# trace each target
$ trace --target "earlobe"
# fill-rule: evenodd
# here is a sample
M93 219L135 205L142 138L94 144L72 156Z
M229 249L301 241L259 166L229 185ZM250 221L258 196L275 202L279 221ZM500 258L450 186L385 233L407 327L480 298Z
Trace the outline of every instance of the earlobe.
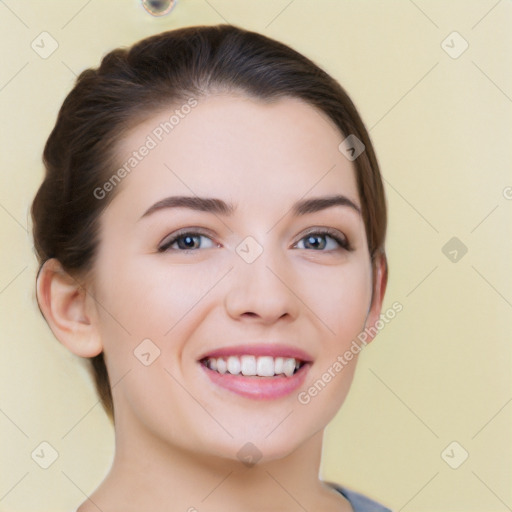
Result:
M86 291L77 280L65 272L59 261L53 258L46 261L41 269L37 278L36 290L39 307L55 337L72 352L81 357L93 357L99 354L103 349L94 319L96 318Z

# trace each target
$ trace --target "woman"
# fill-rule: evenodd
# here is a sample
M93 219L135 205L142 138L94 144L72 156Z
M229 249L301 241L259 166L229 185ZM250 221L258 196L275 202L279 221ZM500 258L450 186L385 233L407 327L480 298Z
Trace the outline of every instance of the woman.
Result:
M383 511L387 509L359 494L318 478L324 429L345 400L358 359L354 344L379 318L388 275L384 249L386 210L382 181L370 139L354 106L340 85L308 59L279 42L233 26L189 27L152 36L127 49L116 49L105 56L99 68L84 71L65 100L44 151L46 175L32 205L35 246L41 267L37 278L37 295L41 311L57 339L78 356L91 359L97 390L115 426L115 456L108 476L80 507L78 511L261 510ZM354 357L339 358L351 349Z

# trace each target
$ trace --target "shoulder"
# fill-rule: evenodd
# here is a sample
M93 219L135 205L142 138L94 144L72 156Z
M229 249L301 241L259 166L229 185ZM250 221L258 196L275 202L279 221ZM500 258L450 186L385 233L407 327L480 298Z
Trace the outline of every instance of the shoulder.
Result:
M392 512L391 510L364 495L346 488L337 484L331 483L327 484L331 486L341 494L348 500L352 507L355 512Z

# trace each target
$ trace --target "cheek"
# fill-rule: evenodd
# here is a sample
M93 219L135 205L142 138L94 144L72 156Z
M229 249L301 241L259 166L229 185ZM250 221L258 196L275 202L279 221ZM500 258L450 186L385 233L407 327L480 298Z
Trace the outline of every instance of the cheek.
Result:
M111 361L115 360L119 376L131 366L142 342L151 348L151 343L143 340L151 340L161 352L162 360L166 361L166 367L173 367L180 358L184 343L191 330L190 319L198 323L198 315L205 316L205 298L226 271L222 268L214 269L206 264L182 265L170 265L163 255L144 255L112 265L103 265L103 272L98 275L99 286L98 295L101 334L107 356L111 355Z
M354 260L350 264L334 267L319 268L308 273L307 278L303 283L303 296L308 298L306 302L326 333L328 345L336 345L338 348L358 334L363 329L371 299L371 269L362 259Z
M165 255L141 255L115 265L105 265L106 270L101 277L101 296L105 306L130 333L146 336L165 333L194 306L215 282L215 273L205 265L171 265L165 261Z
M353 379L359 351L351 350L354 341L363 329L371 299L371 268L361 259L329 271L321 278L317 276L316 282L322 286L311 286L310 299L322 321L324 334L319 341L319 356L307 380L298 397L298 401L305 414L316 416L325 424L333 418L343 403L349 391Z

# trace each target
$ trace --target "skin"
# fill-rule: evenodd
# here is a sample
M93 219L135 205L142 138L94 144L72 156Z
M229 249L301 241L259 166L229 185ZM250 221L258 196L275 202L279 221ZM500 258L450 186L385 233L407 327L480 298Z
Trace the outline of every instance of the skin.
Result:
M384 262L378 258L372 271L362 215L348 206L337 206L300 216L293 216L290 206L300 199L341 194L360 206L353 164L337 149L343 137L327 117L309 105L291 97L267 104L240 94L219 94L201 98L197 106L147 155L116 189L116 196L101 217L101 241L92 279L81 287L52 260L46 263L38 278L38 301L53 332L73 353L86 358L104 351L113 390L116 444L113 465L107 477L78 511L151 510L155 512L174 510L233 511L352 510L348 502L319 479L323 431L345 400L356 367L357 356L307 405L299 403L296 392L276 400L260 401L242 397L212 384L196 360L206 351L235 344L282 342L305 350L314 358L306 381L299 391L307 389L344 353L362 330L378 321L386 285ZM233 203L236 209L230 216L181 208L163 209L139 219L150 206L165 197L177 195L212 197ZM158 247L176 230L189 227L201 227L207 234L198 249L158 251ZM137 126L118 148L121 162L142 144L155 127L170 115L165 111ZM332 239L320 236L316 248L307 244L306 230L329 226L348 239L352 252L338 246ZM249 234L263 247L263 253L252 263L245 262L234 249ZM161 352L150 366L143 365L132 352L148 337ZM262 456L256 465L247 468L236 455L248 441L255 445Z

